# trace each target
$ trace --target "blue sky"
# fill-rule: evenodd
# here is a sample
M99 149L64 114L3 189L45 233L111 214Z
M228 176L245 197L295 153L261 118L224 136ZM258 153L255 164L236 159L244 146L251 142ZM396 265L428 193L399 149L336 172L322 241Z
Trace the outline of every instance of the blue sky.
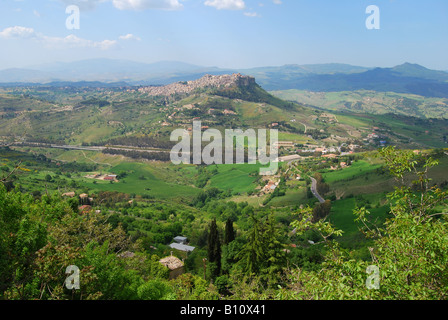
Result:
M0 69L15 67L25 67L57 61L72 61L99 57L147 62L170 60L181 61L200 65L233 68L245 68L261 66L277 66L287 64L342 63L371 67L389 67L406 62L417 63L432 69L448 70L448 0L415 1L411 0L177 0L1 0L0 5ZM80 28L72 30L66 29L66 7L73 4L80 8ZM380 11L380 30L367 30L365 23L367 18L366 9L369 5L376 5Z

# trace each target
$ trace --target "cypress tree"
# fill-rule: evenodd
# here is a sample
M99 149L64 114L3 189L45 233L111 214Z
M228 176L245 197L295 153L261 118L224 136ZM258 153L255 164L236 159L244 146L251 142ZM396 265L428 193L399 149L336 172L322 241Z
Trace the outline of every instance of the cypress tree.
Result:
M228 244L234 240L235 240L235 232L233 226L233 222L230 218L226 220L225 233L224 244Z
M213 263L216 265L216 269L213 272L212 276L214 277L219 276L221 269L221 245L219 237L219 233L216 222L216 218L211 222L210 226L208 238L208 245L207 249L208 253L208 259L209 263Z

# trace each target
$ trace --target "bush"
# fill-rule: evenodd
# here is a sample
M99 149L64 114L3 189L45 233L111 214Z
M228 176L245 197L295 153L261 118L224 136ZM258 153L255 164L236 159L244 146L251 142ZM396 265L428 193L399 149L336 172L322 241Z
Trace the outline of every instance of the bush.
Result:
M175 298L172 291L171 287L165 282L160 280L150 280L142 285L137 289L138 297L143 300L171 300Z

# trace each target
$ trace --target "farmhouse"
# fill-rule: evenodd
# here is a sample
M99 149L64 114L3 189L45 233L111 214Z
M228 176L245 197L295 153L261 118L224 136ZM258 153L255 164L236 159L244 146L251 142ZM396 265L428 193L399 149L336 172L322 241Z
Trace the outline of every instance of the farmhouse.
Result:
M341 168L345 168L349 166L348 165L347 162L341 162L340 164Z
M61 195L64 197L68 197L72 198L75 197L75 192L74 191L72 192L68 192Z
M169 245L170 248L185 252L190 252L194 251L195 247L190 246L183 244L175 243L173 243Z
M225 109L223 112L224 115L236 115L236 114L235 112L231 110Z
M275 190L277 188L278 184L278 183L273 181L269 181L264 187L262 190L263 192L268 193Z
M184 273L184 264L181 260L176 257L172 255L159 260L159 262L170 270L169 277L169 279L173 279Z
M181 244L187 244L187 240L189 240L185 237L181 236L177 236L172 240L175 242Z
M80 213L84 213L82 214L90 212L92 209L93 208L89 205L83 205L78 208Z
M172 247L170 248L176 249L180 251L187 252L191 252L196 248L188 245L187 244L187 238L182 236L176 236L173 240L174 242L168 246Z

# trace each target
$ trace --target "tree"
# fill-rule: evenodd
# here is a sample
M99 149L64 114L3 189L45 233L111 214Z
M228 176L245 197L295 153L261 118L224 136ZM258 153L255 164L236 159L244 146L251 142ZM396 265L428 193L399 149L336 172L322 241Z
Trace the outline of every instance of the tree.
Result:
M233 221L229 218L226 222L225 231L224 244L228 244L234 240L235 240L235 233L233 225Z
M273 214L270 214L267 219L265 225L263 234L264 248L264 253L265 257L262 269L262 276L267 282L272 284L276 282L279 275L281 275L283 267L285 266L286 258L284 247L280 240L281 234Z
M330 214L331 208L331 201L329 200L327 200L323 203L319 203L314 207L313 212L313 221L315 222L326 217Z
M252 226L247 235L247 241L243 248L238 255L239 262L242 266L245 273L249 275L258 273L262 262L264 258L263 249L263 242L261 238L261 232L262 228L260 219L257 218L253 212L249 219Z
M418 155L411 151L402 151L389 146L378 153L384 160L391 173L402 185L388 195L391 217L381 226L376 226L370 219L370 212L364 207L355 209L354 213L361 229L368 238L372 239L372 244L369 248L371 258L367 261L355 260L342 250L332 236L341 234L340 230L335 230L329 223L322 220L313 223L310 208L301 213L301 219L294 222L299 234L311 228L317 230L326 246L325 260L319 272L307 272L296 270L290 274L290 290L280 290L279 296L295 299L344 299L443 300L448 299L448 223L447 214L444 209L448 203L448 191L443 191L435 186L430 187L428 171L439 162L428 156ZM378 287L372 290L366 285L367 272L370 265L378 269Z
M210 224L209 230L207 247L208 261L210 264L214 264L216 265L210 268L214 269L211 275L213 279L220 275L221 269L221 246L218 229L215 218Z

